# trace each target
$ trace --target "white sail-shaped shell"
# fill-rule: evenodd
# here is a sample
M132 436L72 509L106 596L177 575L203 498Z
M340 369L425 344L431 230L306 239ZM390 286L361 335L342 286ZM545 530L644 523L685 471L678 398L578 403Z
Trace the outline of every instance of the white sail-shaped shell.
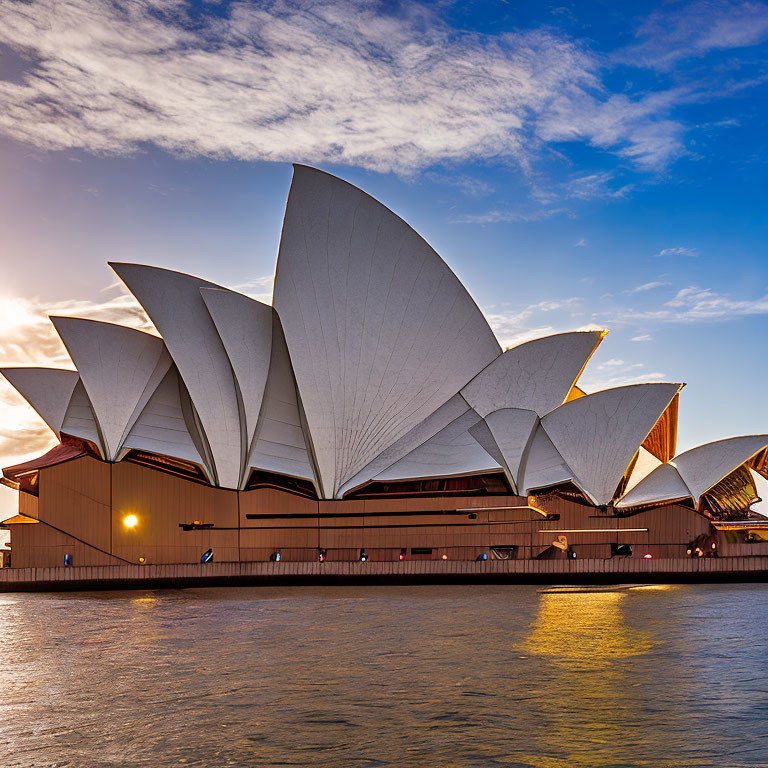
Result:
M519 470L517 487L519 495L528 495L532 491L570 481L575 481L575 474L557 449L541 424L539 424L535 432L528 449L525 453Z
M157 369L161 377L172 363L161 339L156 336L123 326L88 319L69 317L50 317L78 370L100 429L107 458L114 461L119 452L121 440L129 427L134 411L145 393Z
M768 446L768 434L728 438L701 445L676 456L671 462L677 469L689 489L694 500L697 504L700 497L737 468Z
M637 485L654 470L664 463L650 452L641 446L638 451L638 457L627 480L625 489L625 493L632 489Z
M604 505L612 501L619 483L638 449L680 388L680 384L648 383L608 389L570 401L545 416L541 423L558 451L575 474L575 480L579 486L595 504Z
M409 454L375 477L376 481L392 481L421 478L454 476L499 471L502 467L482 447L467 430L482 420L474 411L469 410Z
M241 294L221 289L201 288L201 294L226 350L238 384L243 404L247 444L251 445L261 409L271 358L274 309L269 306Z
M74 388L71 399L61 426L61 432L70 435L87 440L97 447L102 458L106 458L106 453L99 429L91 403L83 383L80 379Z
M340 497L349 491L366 483L418 447L433 437L441 430L453 422L470 409L465 400L459 395L455 395L402 437L377 456L338 491L336 496Z
M460 282L433 249L404 221L364 192L330 175L302 166L296 166L285 216L275 282L275 305L284 329L310 431L323 494L331 498L365 466L457 393L476 374L501 352L487 322Z
M667 463L659 466L650 473L615 503L615 507L620 509L629 507L683 499L690 497L691 493L674 465Z
M514 408L530 410L542 416L563 404L590 357L605 334L604 330L564 333L533 340L506 351L471 380L460 392L472 408L482 416L501 409Z
M261 411L248 461L250 468L306 479L315 483L315 477L295 380L283 333L277 316L273 315L271 354L268 376L264 392Z
M471 429L470 432L492 455L496 456L486 443L489 435L502 459L501 463L513 488L517 488L521 463L530 446L534 433L539 422L537 414L531 410L512 408L504 408L488 414L482 423ZM484 434L483 425L487 428L489 434Z
M734 471L768 446L768 435L752 435L724 439L701 445L680 454L668 463L659 466L620 499L615 506L621 508L691 497L698 508L701 496Z
M200 288L221 288L216 285L189 275L149 266L122 263L110 264L144 308L165 342L195 406L212 456L219 486L238 488L247 441L232 367L217 330L200 293Z
M75 387L80 379L77 370L27 367L1 368L0 372L31 406L53 431L58 436Z
M181 459L195 463L205 470L210 479L212 473L196 444L194 424L190 425L189 413L185 413L183 385L176 368L172 367L167 372L148 400L123 443L123 452L133 449Z

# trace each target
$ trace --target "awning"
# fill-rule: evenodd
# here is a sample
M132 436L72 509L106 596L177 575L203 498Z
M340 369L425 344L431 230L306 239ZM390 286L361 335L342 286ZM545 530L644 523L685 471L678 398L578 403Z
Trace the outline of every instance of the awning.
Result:
M40 469L62 463L79 457L87 454L82 446L63 443L57 445L45 454L39 457L23 463L9 467L3 468L3 475L11 481L18 483L22 477Z

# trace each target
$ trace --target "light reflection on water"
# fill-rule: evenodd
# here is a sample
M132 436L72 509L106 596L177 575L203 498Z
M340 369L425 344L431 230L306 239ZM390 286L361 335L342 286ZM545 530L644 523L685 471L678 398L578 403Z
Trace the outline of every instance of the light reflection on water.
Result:
M0 758L3 766L273 766L492 766L547 768L606 766L768 766L768 674L766 670L768 586L723 584L595 593L541 594L535 586L234 589L1 596L0 605Z
M537 616L521 649L533 654L549 657L552 662L564 668L564 674L589 670L602 670L609 673L617 669L619 660L647 653L653 644L652 636L647 632L631 628L624 620L624 602L632 597L628 591L610 592L541 594Z

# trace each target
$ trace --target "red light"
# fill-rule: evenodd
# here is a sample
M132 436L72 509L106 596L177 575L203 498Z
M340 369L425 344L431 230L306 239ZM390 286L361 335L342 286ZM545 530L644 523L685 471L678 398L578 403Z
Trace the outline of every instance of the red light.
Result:
M399 553L399 560L401 561L405 560L405 555L401 553L400 555Z
M643 555L644 560L645 559L652 559L653 557L653 555L649 553L647 553Z

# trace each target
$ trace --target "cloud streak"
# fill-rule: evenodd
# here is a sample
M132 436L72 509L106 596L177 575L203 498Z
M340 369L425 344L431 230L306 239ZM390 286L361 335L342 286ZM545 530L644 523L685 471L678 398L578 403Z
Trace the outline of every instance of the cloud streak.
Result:
M602 372L594 371L587 368L578 383L583 386L584 390L590 393L609 388L637 384L665 381L669 378L665 373L657 371L642 373L637 373L637 368L643 367L642 364L636 364L623 370L615 372L611 375L606 375Z
M509 223L532 223L544 221L559 215L573 215L568 208L544 208L536 210L526 210L510 208L496 208L485 212L474 214L467 214L455 215L450 219L450 223L472 224Z
M665 248L653 255L659 257L670 257L681 256L694 258L699 256L697 249L681 246Z
M768 38L768 4L762 2L731 0L700 0L688 4L669 3L651 14L641 26L637 34L638 42L615 54L616 60L636 66L639 63L666 71L682 59L704 56L711 51L747 47L761 43Z
M630 294L634 294L641 293L672 285L668 282L658 281L651 281L636 286L632 289L628 289L623 293Z
M756 299L735 299L728 295L692 286L680 290L673 299L667 302L665 306L669 308L672 318L679 321L718 320L723 320L746 316L763 315L768 314L768 294Z
M728 294L717 292L707 288L690 286L678 290L674 297L660 305L653 305L647 308L622 307L613 311L593 314L593 320L604 323L608 326L624 326L633 323L651 324L713 322L731 321L743 317L768 315L768 294L756 298L744 299L737 299ZM645 341L651 338L647 333L633 337L632 341ZM636 288L629 293L638 292Z
M489 324L496 335L502 348L506 349L532 339L556 333L562 330L573 330L573 325L564 321L564 316L570 316L582 300L576 296L561 300L547 300L516 308L506 310L502 307L488 307L484 312Z
M0 133L45 149L81 148L94 153L132 153L150 144L179 154L228 159L346 164L382 171L411 172L444 162L484 159L514 163L527 170L546 142L581 142L618 155L644 170L659 170L682 153L685 127L669 114L689 93L684 87L633 96L609 91L601 77L607 62L583 43L546 29L491 35L456 30L443 21L434 9L414 3L401 5L397 12L375 0L277 0L267 3L232 2L215 15L188 16L188 6L180 0L154 0L125 4L87 0L35 0L29 3L0 0L0 42L33 63L11 80L0 80ZM600 175L574 182L573 196L581 198L602 194L621 196L629 188L612 188Z

